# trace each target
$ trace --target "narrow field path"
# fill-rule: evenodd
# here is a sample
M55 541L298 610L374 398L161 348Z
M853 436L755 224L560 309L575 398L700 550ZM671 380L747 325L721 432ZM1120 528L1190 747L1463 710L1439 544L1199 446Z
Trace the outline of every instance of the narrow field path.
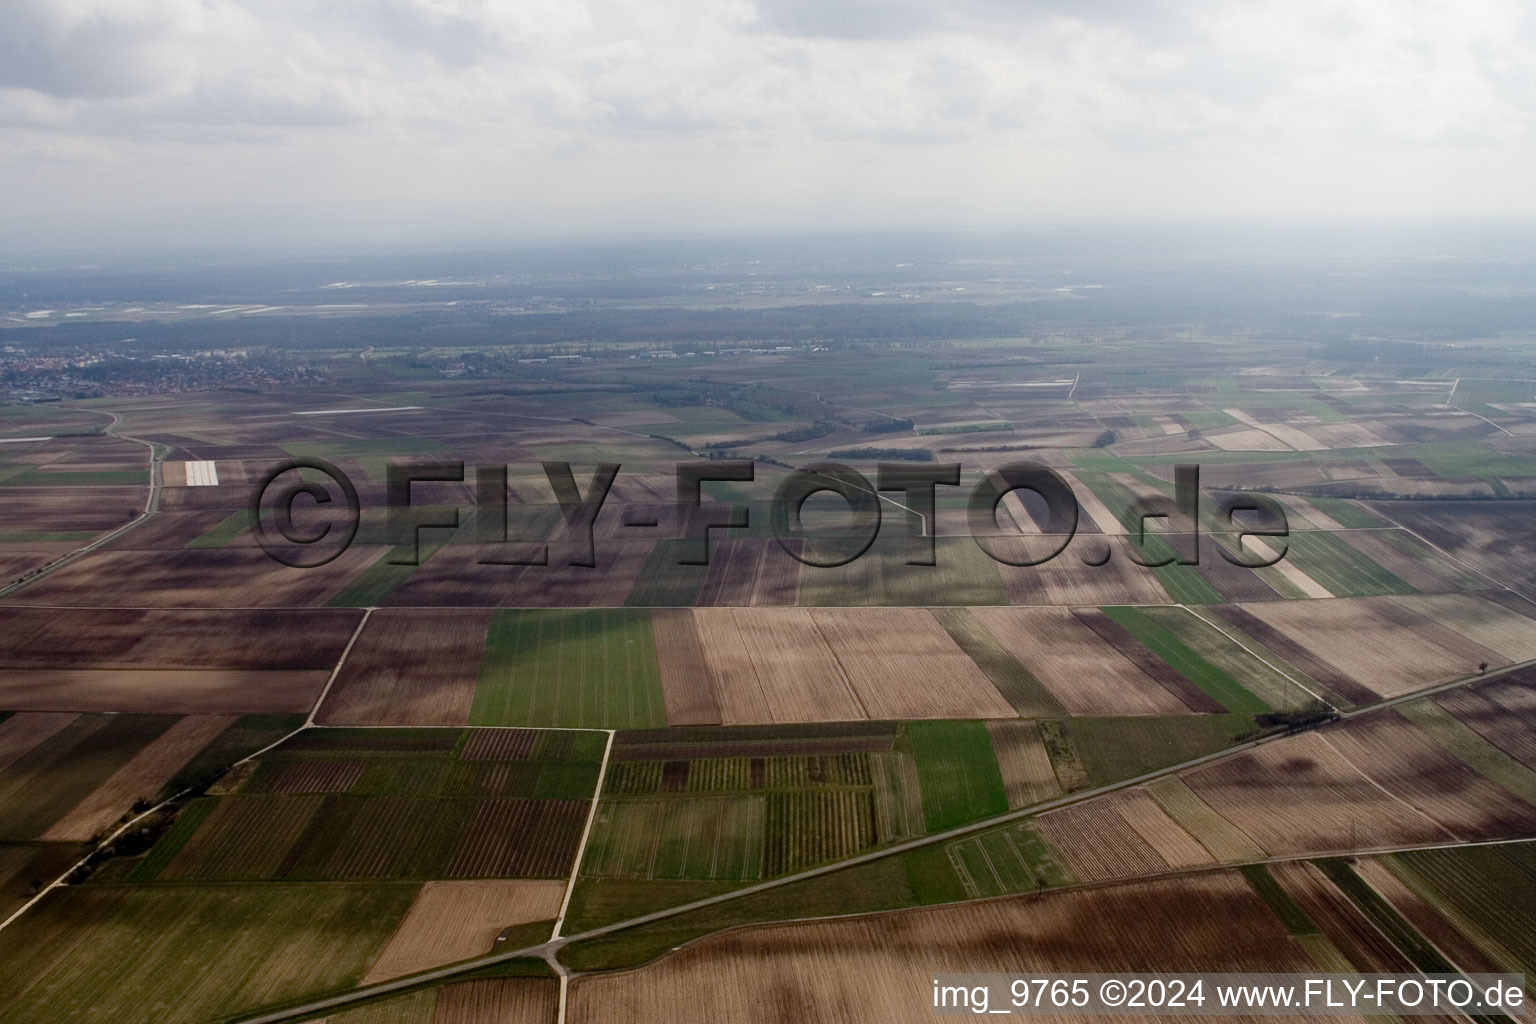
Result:
M107 544L141 524L159 510L162 487L162 466L167 450L147 440L116 432L122 418L116 412L105 412L113 421L103 430L106 434L145 446L150 450L149 485L144 510L133 519L88 543L57 558L24 577L0 589L0 599L21 590L54 571Z

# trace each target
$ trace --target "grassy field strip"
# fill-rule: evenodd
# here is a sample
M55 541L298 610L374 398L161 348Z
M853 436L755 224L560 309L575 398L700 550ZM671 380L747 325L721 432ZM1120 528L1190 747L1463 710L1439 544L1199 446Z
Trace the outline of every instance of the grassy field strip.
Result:
M552 940L559 937L566 916L599 805L615 734L615 730L606 730L606 741L603 755L586 820L568 877L564 894L551 935ZM561 1018L563 1019L565 1000L565 974L561 974Z
M1263 559L1274 562L1268 568L1292 586L1303 598L1326 598L1334 596L1329 590L1293 562L1282 557L1268 544L1254 537L1248 537L1247 546Z
M1140 643L1228 711L1249 714L1258 714L1275 710L1266 701L1245 689L1237 679L1224 669L1208 660L1140 609L1129 607L1107 607L1102 609L1106 615L1125 629Z
M1187 612L1224 636L1234 644L1317 700L1333 708L1333 705L1324 696L1308 687L1282 668L1263 656L1233 635L1219 624L1187 605L1178 605Z
M1360 597L1387 594L1403 595L1417 593L1416 589L1351 546L1323 531L1301 531L1289 537L1288 559L1295 555L1295 565L1338 597Z
M471 726L564 726L572 728L660 728L666 725L657 656L649 609L597 609L495 610L491 621L469 718Z
M1402 706L1400 712L1443 748L1482 775L1526 802L1536 805L1536 773L1485 739L1469 726L1432 701L1421 701Z
M188 542L185 546L192 549L224 547L246 531L250 524L249 512L242 510L230 514L219 522Z

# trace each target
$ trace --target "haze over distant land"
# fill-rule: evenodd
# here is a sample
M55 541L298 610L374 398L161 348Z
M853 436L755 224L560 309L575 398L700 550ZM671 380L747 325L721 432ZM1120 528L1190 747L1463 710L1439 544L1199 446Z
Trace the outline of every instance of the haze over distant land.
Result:
M9 0L0 50L0 245L12 249L108 244L294 243L943 226L982 227L1081 219L1448 218L1535 215L1536 14L1514 0L1432 5L1303 2L1278 5L966 0L747 0L717 4L404 1L313 5L225 0Z

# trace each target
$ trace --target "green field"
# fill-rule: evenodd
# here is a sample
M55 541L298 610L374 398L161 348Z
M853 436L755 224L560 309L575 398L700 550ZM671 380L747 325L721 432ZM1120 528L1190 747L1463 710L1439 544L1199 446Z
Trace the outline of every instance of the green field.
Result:
M1292 935L1304 935L1318 933L1317 926L1306 913L1279 884L1264 864L1254 864L1241 867L1240 871L1250 885L1270 907Z
M1505 969L1536 975L1536 845L1523 843L1497 846L1398 854L1383 859L1387 866L1438 911L1463 928L1472 937L1484 936L1509 953L1514 960Z
M1316 862L1330 880L1353 902L1358 910L1410 960L1417 969L1426 973L1455 973L1455 967L1379 894L1357 874L1347 861L1339 858Z
M653 634L648 610L607 609L603 610L497 610L492 618L470 717L471 724L587 728L642 729L666 726Z
M1156 607L1137 608L1141 616L1157 624L1214 667L1222 671L1243 689L1272 708L1293 708L1303 706L1312 696L1304 686L1320 692L1321 687L1280 658L1249 639L1239 635L1241 645L1227 634L1237 632L1224 623L1220 629L1186 609ZM1251 648L1259 654L1250 653L1243 647Z
M1417 593L1415 589L1342 540L1325 531L1295 531L1290 535L1287 558L1337 597L1353 597Z
M1229 712L1248 714L1257 714L1273 710L1271 705L1245 688L1231 672L1207 659L1142 609L1131 607L1105 607L1104 613L1130 633L1133 637Z
M423 532L418 552L414 556L409 546L389 548L328 601L330 607L367 607L378 606L397 588L402 585L441 548L447 538L443 530ZM419 558L418 565L398 564L398 560L412 557Z
M39 838L49 827L104 782L142 748L178 721L175 715L82 715L42 744L20 755L0 772L0 840L27 840Z
M928 832L940 832L978 819L1007 812L1008 804L1000 772L985 724L978 721L925 721L908 723L906 736L911 745L921 786L925 825Z
M1119 718L1075 718L1062 722L1086 768L1090 785L1097 786L1136 776L1227 747L1238 737L1255 729L1252 717L1240 714L1213 715L1197 715Z
M227 545L246 531L250 526L250 514L245 509L231 514L187 543L187 548L218 548Z
M1071 884L1077 880L1048 842L1027 823L1018 823L952 842L943 847L969 898L980 898L1034 891Z
M583 875L634 879L747 881L763 877L763 848L767 812L765 796L711 797L604 800L600 805L581 870Z
M415 897L415 884L374 885L144 886L98 885L57 890L42 905L0 933L0 991L6 992L6 1020L18 1024L67 1020L187 1024L355 984Z

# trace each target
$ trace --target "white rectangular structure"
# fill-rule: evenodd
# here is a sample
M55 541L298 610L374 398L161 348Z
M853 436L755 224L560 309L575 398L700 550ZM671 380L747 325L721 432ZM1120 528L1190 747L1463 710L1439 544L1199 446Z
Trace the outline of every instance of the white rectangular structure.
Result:
M187 486L217 486L218 478L215 461L190 461L185 464Z

